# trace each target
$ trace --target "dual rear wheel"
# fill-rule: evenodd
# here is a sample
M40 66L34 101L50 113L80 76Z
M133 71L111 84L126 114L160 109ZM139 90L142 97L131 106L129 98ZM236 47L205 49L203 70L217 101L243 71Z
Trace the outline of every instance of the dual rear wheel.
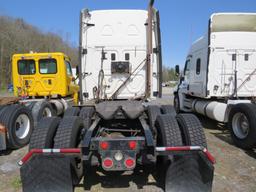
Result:
M83 170L81 158L80 156L68 156L64 157L56 156L40 156L40 155L33 158L30 163L24 165L21 169L21 177L23 185L23 191L45 191L46 186L53 191L65 191L70 192L74 191L74 187L80 182L82 175ZM61 119L58 117L45 117L41 119L31 137L30 145L29 146L30 150L36 148L54 148L58 149L63 148L78 148L81 143L81 134L84 130L89 128L89 124L84 125L84 120L80 117L78 117L79 113L74 116L72 115L66 115ZM91 114L87 114L88 119L91 118ZM49 177L50 174L53 177ZM84 117L86 114L83 114Z
M213 175L212 170L208 170L207 169L208 173L200 171L200 161L197 155L190 154L188 155L169 155L169 157L163 157L158 158L157 163L157 171L161 173L165 173L165 191L171 192L178 191L203 191L210 191L212 184L212 178L207 179L209 180L204 180L206 174ZM157 146L198 146L207 147L206 140L204 133L203 128L200 122L196 116L192 114L179 114L175 116L170 114L159 114L156 119L155 123L157 130Z

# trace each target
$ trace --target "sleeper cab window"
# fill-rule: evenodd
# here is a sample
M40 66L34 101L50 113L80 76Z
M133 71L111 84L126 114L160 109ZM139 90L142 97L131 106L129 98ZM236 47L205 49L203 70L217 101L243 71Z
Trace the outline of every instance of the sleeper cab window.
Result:
M115 53L111 53L111 61L115 61L116 59L116 54Z
M199 75L200 74L201 66L201 60L199 57L196 62L196 74Z
M56 59L40 59L39 62L39 70L40 74L56 74L57 72L57 63Z
M18 63L18 73L21 75L30 75L35 74L36 70L35 69L35 61L31 59L30 60L26 60L22 59L24 60L18 60L17 65Z
M125 53L125 60L128 61L130 60L130 56L129 53Z
M247 61L249 60L249 54L245 54L244 56L244 60Z

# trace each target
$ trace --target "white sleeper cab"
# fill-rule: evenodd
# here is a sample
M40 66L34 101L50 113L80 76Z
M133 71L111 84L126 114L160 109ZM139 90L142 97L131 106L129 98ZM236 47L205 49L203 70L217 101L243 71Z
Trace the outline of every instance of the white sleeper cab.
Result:
M255 104L256 90L256 13L215 13L210 17L208 31L205 36L198 39L192 46L187 57L184 69L180 77L180 82L177 88L174 92L174 104L177 111L196 112L220 122L228 123L231 131L231 135L236 145L242 148L253 148L256 144L256 108ZM180 74L178 65L176 67L176 73Z

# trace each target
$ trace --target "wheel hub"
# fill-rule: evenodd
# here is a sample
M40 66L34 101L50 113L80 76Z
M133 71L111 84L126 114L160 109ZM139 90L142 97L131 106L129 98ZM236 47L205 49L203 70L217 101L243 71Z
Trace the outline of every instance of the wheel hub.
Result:
M232 128L235 135L237 137L240 139L244 139L248 136L249 130L250 129L249 122L247 118L244 113L239 112L237 113L233 116L232 123Z
M16 135L19 139L23 139L28 135L30 128L30 121L28 116L24 114L20 114L17 118L15 122L15 131Z

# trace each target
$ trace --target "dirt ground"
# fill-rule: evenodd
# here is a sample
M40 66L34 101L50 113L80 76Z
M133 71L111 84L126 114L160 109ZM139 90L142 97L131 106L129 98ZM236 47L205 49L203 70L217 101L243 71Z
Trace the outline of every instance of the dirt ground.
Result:
M213 192L256 192L256 151L253 150L249 151L241 150L233 145L227 129L226 125L220 124L206 118L199 116L204 127L208 143L209 151L213 154L217 161L215 167L215 171L213 187ZM138 191L162 191L162 189L156 186L156 182L152 176L139 172L133 174L129 173L125 175L121 176L114 175L110 177L99 177L93 185L91 191L115 192ZM14 192L21 191L21 184L19 176L19 168L16 163L27 151L27 147L11 152L10 154L0 155L0 192ZM157 101L158 103L167 104L172 102L171 92L170 88L164 88L163 98ZM83 191L82 186L78 186L75 191Z

